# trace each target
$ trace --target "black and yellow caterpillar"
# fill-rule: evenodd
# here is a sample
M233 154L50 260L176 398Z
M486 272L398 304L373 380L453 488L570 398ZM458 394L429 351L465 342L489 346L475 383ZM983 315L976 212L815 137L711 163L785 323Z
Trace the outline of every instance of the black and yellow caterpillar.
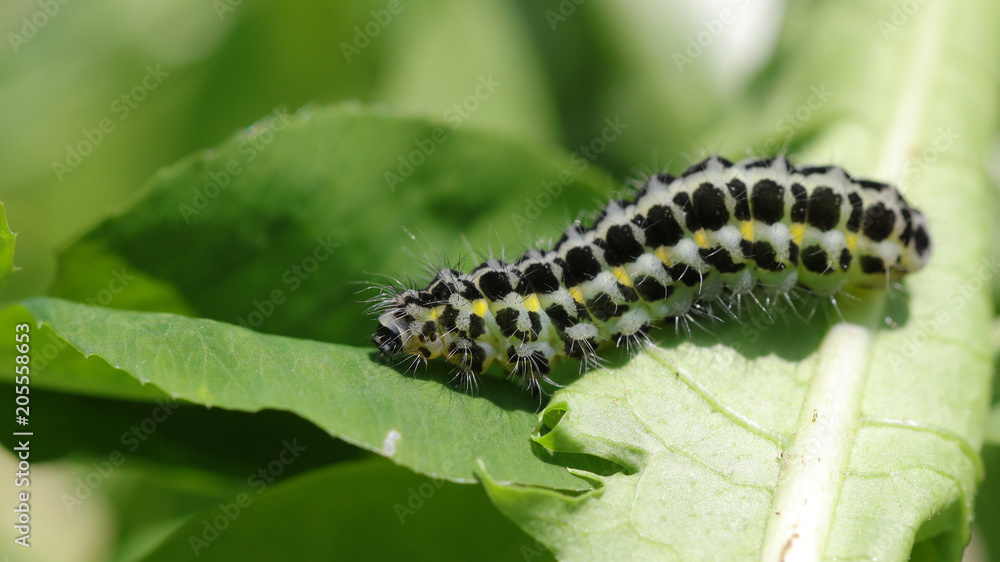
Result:
M588 228L573 223L551 250L532 249L511 265L491 258L465 274L449 269L440 270L425 290L398 290L384 296L373 342L384 355L406 354L421 362L443 356L457 367L462 381L482 373L496 362L533 389L554 363L566 357L592 362L601 343L639 341L654 323L689 315L692 309L728 296L731 301L744 295L767 298L786 295L797 286L816 294L832 296L849 287L877 288L921 268L929 257L932 243L924 216L910 206L896 189L885 183L854 178L837 166L793 167L785 158L749 159L734 164L720 157L710 157L675 177L663 174L650 177L632 201L611 200Z

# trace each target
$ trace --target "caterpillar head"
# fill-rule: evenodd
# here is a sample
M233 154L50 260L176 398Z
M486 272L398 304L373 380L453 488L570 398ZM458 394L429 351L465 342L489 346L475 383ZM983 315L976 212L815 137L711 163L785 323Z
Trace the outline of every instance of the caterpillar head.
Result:
M392 356L397 354L402 350L404 338L403 335L406 329L400 327L400 325L390 313L386 313L379 318L380 324L372 338L372 342L379 350L383 356Z
M859 192L865 200L864 211L851 215L857 220L856 227L860 232L856 238L848 238L848 249L852 252L860 267L852 268L853 282L859 285L874 288L897 281L907 274L922 269L930 259L932 248L927 219L922 213L910 206L900 193L886 184L865 180L858 180L862 188Z
M926 217L921 213L912 209L908 209L912 223L912 235L908 237L902 236L905 245L900 260L900 267L907 272L915 271L924 267L929 259L932 251L932 244L928 229Z
M372 339L372 343L379 349L383 356L391 356L403 353L413 355L419 354L426 358L430 358L440 354L440 343L438 339L438 325L435 319L435 310L432 304L434 297L426 291L406 290L393 296L384 305L386 310L378 317L379 325Z

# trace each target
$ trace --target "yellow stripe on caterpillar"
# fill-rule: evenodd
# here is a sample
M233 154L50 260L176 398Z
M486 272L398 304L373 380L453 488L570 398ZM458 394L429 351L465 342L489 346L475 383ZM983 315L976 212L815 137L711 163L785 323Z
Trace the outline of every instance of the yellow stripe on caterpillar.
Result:
M669 267L673 265L673 262L670 256L668 248L664 246L656 249L654 253L660 260L663 264Z
M615 267L611 270L618 282L625 286L631 287L632 283L627 274L624 268L619 266L620 267Z
M801 224L793 224L789 229L791 238L797 245L801 246L804 236L805 230L805 226Z
M845 241L847 249L851 252L853 252L857 249L858 235L855 233L847 233L845 237Z
M486 299L477 299L471 303L472 305L472 312L478 316L483 317L488 309L488 305Z
M693 235L693 240L700 248L704 249L708 248L708 239L706 234L703 229L698 229Z

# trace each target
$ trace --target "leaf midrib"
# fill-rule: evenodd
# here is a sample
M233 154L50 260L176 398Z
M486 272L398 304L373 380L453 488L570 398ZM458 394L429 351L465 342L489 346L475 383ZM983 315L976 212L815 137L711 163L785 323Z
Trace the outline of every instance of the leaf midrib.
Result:
M839 450L814 451L818 464L831 453L837 454L838 468L827 473L833 478L831 482L815 482L826 501L823 509L807 508L804 518L793 520L780 514L787 502L794 502L796 498L783 498L781 492L795 490L788 480L798 474L797 470L786 470L788 463L799 461L796 455L787 456L777 484L775 497L769 514L760 560L811 560L821 558L824 553L847 470L851 450L863 420L861 405L868 377L878 324L870 319L852 333L841 343L850 349L864 349L867 355L860 361L855 361L847 372L826 373L840 378L829 389L835 392L816 393L817 386L824 383L822 371L811 379L791 452L795 451L797 442L809 433L810 411L820 406L830 406L829 399L840 400L839 406L850 412L851 419L842 420L843 433L825 442L839 445ZM931 68L940 44L940 34L947 20L940 12L944 3L932 3L924 8L923 20L914 32L920 40L910 56L905 79L899 87L900 97L875 164L875 172L890 177L904 170L908 151L921 125L922 108L926 105L932 83ZM819 354L819 365L823 366L830 353L838 353L837 346L831 345L831 338L838 337L836 326L824 337ZM869 310L883 310L884 296L869 303ZM959 441L958 445L967 456L969 452ZM819 404L811 404L815 398L820 398Z

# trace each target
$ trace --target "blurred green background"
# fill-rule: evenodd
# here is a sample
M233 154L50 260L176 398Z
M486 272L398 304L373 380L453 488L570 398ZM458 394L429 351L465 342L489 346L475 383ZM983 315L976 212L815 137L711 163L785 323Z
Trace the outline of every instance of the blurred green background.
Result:
M53 2L57 11L49 17L39 0L15 0L0 5L0 18L8 44L0 52L0 98L8 108L0 135L1 191L19 238L19 264L25 271L13 279L3 298L10 300L41 293L53 274L53 251L105 216L127 207L131 196L159 169L194 151L208 148L281 106L293 111L305 104L348 100L389 104L404 111L445 119L451 107L473 94L481 79L492 77L503 86L462 121L462 126L493 128L574 151L600 133L604 119L618 115L631 126L627 135L596 158L599 165L624 178L636 165L648 169L700 148L685 144L690 134L718 116L727 87L735 91L731 69L719 70L714 60L727 57L723 43L737 34L726 33L702 57L678 71L670 54L682 51L704 7L682 3L588 1L580 3L497 0L400 2L394 16L385 0L266 2L250 0L185 0ZM778 19L760 26L758 63L763 61ZM97 146L73 168L70 152L88 142L88 131ZM142 86L151 68L158 79L153 89ZM111 133L99 132L102 119L110 123Z
M271 2L254 0L8 0L0 4L0 26L6 41L0 48L0 193L12 230L18 232L16 262L21 268L2 294L3 302L43 294L54 276L56 252L103 218L126 209L155 171L193 152L208 149L277 108L351 101L381 105L467 127L490 129L574 152L600 134L606 119L621 118L629 132L594 157L594 163L622 181L716 149L691 142L695 134L712 126L767 62L782 22L783 2L611 0L376 0ZM39 466L39 478L53 493L37 503L37 545L30 560L132 560L187 513L205 507L201 490L211 487L194 476L184 484L163 487L142 470L124 471L80 512L71 515L57 497L74 486L78 465L66 462ZM737 16L688 63L677 58L724 8ZM988 480L979 518L1000 534L1000 491ZM483 80L502 85L467 116L454 108L474 93ZM14 461L5 452L0 472L9 471ZM970 559L985 559L977 542ZM983 455L996 467L996 449Z

